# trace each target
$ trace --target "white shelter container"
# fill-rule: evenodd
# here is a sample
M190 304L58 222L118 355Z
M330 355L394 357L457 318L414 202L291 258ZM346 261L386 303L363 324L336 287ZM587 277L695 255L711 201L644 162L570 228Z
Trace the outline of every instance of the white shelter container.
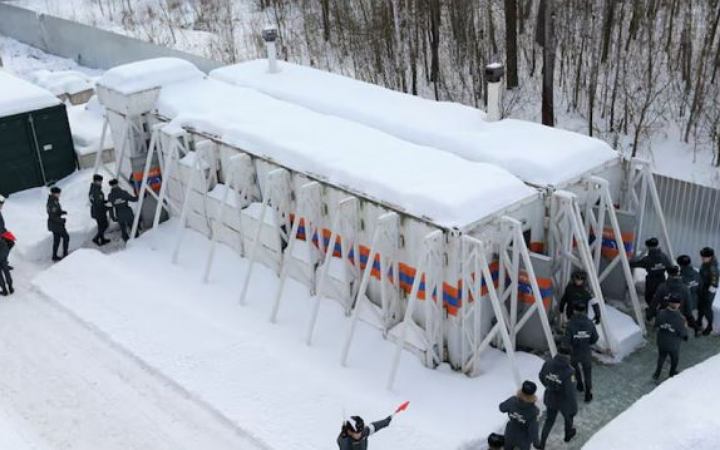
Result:
M233 245L251 259L261 261L275 268L281 277L294 274L316 294L337 298L349 313L375 324L388 336L418 352L430 367L445 361L474 374L480 352L493 341L508 350L509 358L522 338L518 332L536 310L546 333L526 345L555 350L544 309L548 303L547 277L536 276L523 236L543 232L544 205L540 194L500 167L467 161L449 153L413 144L362 124L322 114L252 90L192 75L182 80L168 80L152 59L131 67L145 82L141 88L123 95L124 85L132 77L118 77L112 72L130 73L126 65L109 71L98 83L98 90L121 94L111 96L105 106L121 117L130 105L145 105L134 113L147 119L140 127L151 131L146 170L157 147L164 180L159 196L160 204L168 200L170 210L192 227ZM345 295L327 291L327 276L336 287L346 284ZM277 315L282 293L267 293L275 297L272 319ZM502 312L498 298L510 299L510 310ZM493 322L493 315L505 314L510 318ZM173 70L164 59L158 65ZM313 337L310 323L308 341ZM463 298L467 307L459 307Z
M490 121L482 110L453 103L432 101L338 75L289 63L279 62L277 72L269 73L266 60L256 60L216 69L210 73L211 77L236 85L255 89L279 99L289 101L321 113L333 115L367 125L410 142L439 149L471 161L490 163L507 170L528 184L546 193L548 228L531 244L534 250L547 253L553 258L555 286L567 284L574 264L594 273L598 286L601 282L606 295L622 301L627 294L637 323L634 331L626 333L630 342L638 342L637 333L645 330L635 292L627 290L633 285L626 259L634 252L638 227L642 224L643 207L648 194L647 183L653 184L646 165L636 165L626 161L605 143L594 138L525 121L510 119ZM588 247L591 263L588 268L568 256L569 252L562 250L556 236L569 233L567 225L563 223L563 207L578 215L591 241ZM576 195L565 202L553 201L554 194L562 189Z

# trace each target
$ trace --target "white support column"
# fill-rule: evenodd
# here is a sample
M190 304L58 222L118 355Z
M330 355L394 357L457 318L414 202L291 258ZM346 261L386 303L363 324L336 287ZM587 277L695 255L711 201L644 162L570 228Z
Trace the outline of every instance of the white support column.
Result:
M141 184L138 194L138 203L131 228L130 242L131 242L136 238L142 213L142 209L144 202L145 194L148 190L148 180L150 168L157 149L159 145L159 138L158 136L160 128L164 125L157 124L153 129L150 144L147 152L146 161L144 166Z
M317 284L316 293L311 314L306 333L306 344L311 346L315 326L319 312L320 306L324 293L325 283L332 260L335 246L339 240L340 233L343 233L344 242L341 242L343 263L347 265L347 261L349 250L354 246L354 239L349 236L350 232L349 227L354 227L354 223L347 227L342 227L343 219L352 218L357 218L357 211L359 207L359 203L357 197L345 197L337 203L336 213L331 226L331 236L323 257ZM350 310L352 301L347 303L346 312ZM320 231L318 237L321 243L324 237ZM359 255L356 251L354 254L359 266Z
M190 167L190 176L186 187L179 221L180 223L172 258L173 265L178 263L180 249L184 238L186 227L187 214L189 206L191 193L194 187L198 174L202 175L203 184L205 185L203 191L205 198L207 195L207 185L208 181L204 175L204 167L202 163L208 160L208 156L199 150L197 150L192 167Z
M276 207L276 205L272 205L273 198L275 197L274 192L275 188L273 186L277 183L279 183L281 178L288 176L287 170L278 168L269 172L266 177L266 195L262 202L262 206L249 256L249 265L246 273L244 279L239 299L241 305L245 305L249 284L257 255L258 248L262 245L260 242L266 214L268 209Z
M378 253L378 249L384 227L392 226L396 226L399 219L397 213L391 212L380 215L376 221L367 264L363 273L359 290L358 289L355 306L347 336L343 348L341 359L341 365L346 366L350 347L355 331L358 320L362 309L367 288L371 274L375 257ZM357 255L358 261L360 261L360 255Z
M638 218L635 248L638 248L644 227L648 193L660 225L663 244L666 251L671 260L675 258L662 206L649 162L638 158L633 158L629 164L629 174L626 176L630 179L629 193L628 197L630 200L629 208L634 211ZM640 190L639 197L637 193L638 186Z
M297 239L297 235L300 222L304 222L306 230L310 229L312 223L316 223L319 219L319 204L316 208L312 203L320 203L321 185L317 182L313 181L305 184L300 188L297 197L297 207L284 255L281 266L278 287L273 303L270 319L271 324L276 322L285 283L290 266L293 262L293 250ZM311 259L309 263L312 271L314 263ZM311 245L310 241L307 245Z
M423 251L416 271L407 305L403 319L399 326L401 326L400 336L397 338L395 353L393 359L387 385L388 390L392 389L399 364L403 348L407 339L408 330L411 325L413 312L418 300L418 294L420 285L424 276L426 281L425 292L425 303L432 302L432 289L429 285L429 278L436 255L439 252L438 245L442 240L443 234L439 229L428 234L423 241ZM426 317L426 328L431 320L431 317ZM428 341L431 346L433 341ZM437 293L441 298L441 292Z
M103 124L100 141L97 150L94 165L94 169L93 173L98 174L101 167L109 174L113 173L108 170L104 162L103 158L104 150L104 146L109 125L109 120L106 113L103 120Z

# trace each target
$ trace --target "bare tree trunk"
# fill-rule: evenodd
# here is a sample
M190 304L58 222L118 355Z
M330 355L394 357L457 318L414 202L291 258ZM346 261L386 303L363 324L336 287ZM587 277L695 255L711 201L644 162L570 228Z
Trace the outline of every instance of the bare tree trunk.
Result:
M554 61L555 57L554 38L554 26L553 22L554 10L554 0L541 0L544 6L543 24L544 22L543 71L542 104L542 124L549 126L554 126L554 94L553 90L554 82Z
M435 99L439 101L439 92L438 88L439 82L439 53L440 37L441 15L441 9L440 0L429 0L429 9L430 29L429 33L431 52L431 56L430 79L433 83Z
M517 59L517 30L516 26L517 20L517 0L505 0L504 4L506 35L506 67L507 71L506 84L507 89L511 89L518 86Z
M616 0L605 0L605 7L603 23L603 35L601 59L601 63L605 63L607 59L609 48L610 39L614 21L614 16ZM592 2L587 7L592 8Z

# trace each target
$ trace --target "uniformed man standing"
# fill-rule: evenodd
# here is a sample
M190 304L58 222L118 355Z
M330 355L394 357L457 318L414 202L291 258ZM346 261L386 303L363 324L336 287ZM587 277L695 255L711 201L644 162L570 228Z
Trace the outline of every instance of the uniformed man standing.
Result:
M707 319L707 327L702 331L703 335L708 335L712 332L714 316L712 306L717 292L720 277L717 260L713 249L709 247L705 247L701 251L702 264L699 271L700 279L700 283L698 291L698 315L697 326L702 328L703 318Z
M652 304L654 298L655 292L660 284L665 280L665 272L666 268L672 265L670 259L662 251L659 247L659 242L657 238L653 237L645 241L647 249L647 253L630 261L631 268L642 268L646 270L645 285L645 291L644 295L646 303L648 307L647 313L650 315L648 319L652 318L653 311Z
M681 299L681 303L680 310L691 328L695 329L695 321L689 309L690 297L690 291L680 275L680 270L678 266L671 266L666 269L668 277L666 281L660 284L654 295L653 303L654 311L652 314L653 318L658 311L667 307L668 301L671 295L675 295Z
M559 308L561 315L564 311L568 319L572 317L576 305L580 304L584 305L586 312L588 308L588 305L592 304L595 323L599 325L601 316L599 304L594 298L587 285L587 273L579 270L573 273L570 282L566 288L564 293L560 301Z
M525 381L521 389L516 395L511 397L499 405L500 411L507 414L509 420L506 426L504 437L505 441L504 446L504 450L529 450L531 444L540 449L540 443L538 439L538 420L539 410L535 404L537 400L535 393L537 389L536 384L531 381Z
M105 232L109 225L108 221L106 201L102 188L103 177L99 174L95 174L89 190L89 199L91 207L91 217L97 222L97 233L92 240L97 246L102 246L110 242L110 240L105 238Z
M570 361L571 348L566 343L561 343L558 347L558 352L555 357L544 363L539 375L540 381L545 386L544 403L546 407L546 416L542 431L541 441L539 448L544 448L548 437L554 425L558 413L562 414L564 420L565 430L564 442L568 442L576 435L576 430L573 426L573 421L578 409L575 391L575 383L574 370L571 366Z
M59 201L61 190L59 187L55 186L50 189L50 193L47 200L46 208L48 216L47 225L49 230L53 235L53 252L52 261L58 261L67 256L69 244L69 236L66 229L66 219L63 217L68 213L62 209ZM58 256L58 251L61 241L62 243L63 253L62 257Z
M120 187L117 179L114 179L109 182L111 189L108 199L111 205L111 216L120 226L123 241L128 242L130 233L134 219L133 209L129 206L129 202L138 202L138 197L130 194Z
M680 268L680 274L683 281L688 288L689 294L689 299L686 310L691 318L692 316L692 321L688 319L688 315L686 315L686 320L688 320L688 324L694 329L696 338L699 334L701 329L694 315L694 311L698 308L698 290L700 282L700 276L697 270L692 265L691 258L687 255L680 255L676 260Z
M585 393L585 403L591 402L593 398L592 389L592 346L598 341L599 337L595 324L587 317L585 305L581 304L577 304L575 308L575 312L566 328L566 337L572 349L571 363L575 371L575 375L577 379L577 390Z
M655 324L657 335L658 357L656 370L653 375L653 379L658 380L666 358L670 356L671 364L669 376L672 377L677 374L677 368L679 360L679 353L681 340L687 340L688 336L685 321L679 310L682 299L675 294L671 294L667 308L659 312Z

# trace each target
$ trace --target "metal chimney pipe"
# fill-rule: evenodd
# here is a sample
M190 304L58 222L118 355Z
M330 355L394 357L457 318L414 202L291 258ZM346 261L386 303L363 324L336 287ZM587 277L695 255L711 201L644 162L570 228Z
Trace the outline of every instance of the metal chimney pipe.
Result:
M485 71L485 75L488 82L487 103L487 121L497 121L501 119L501 84L504 73L504 66L500 63L491 63L486 66Z
M266 44L267 51L268 67L268 73L277 73L278 71L276 52L276 46L275 42L277 38L277 29L273 26L270 25L265 27L262 31L262 37Z

